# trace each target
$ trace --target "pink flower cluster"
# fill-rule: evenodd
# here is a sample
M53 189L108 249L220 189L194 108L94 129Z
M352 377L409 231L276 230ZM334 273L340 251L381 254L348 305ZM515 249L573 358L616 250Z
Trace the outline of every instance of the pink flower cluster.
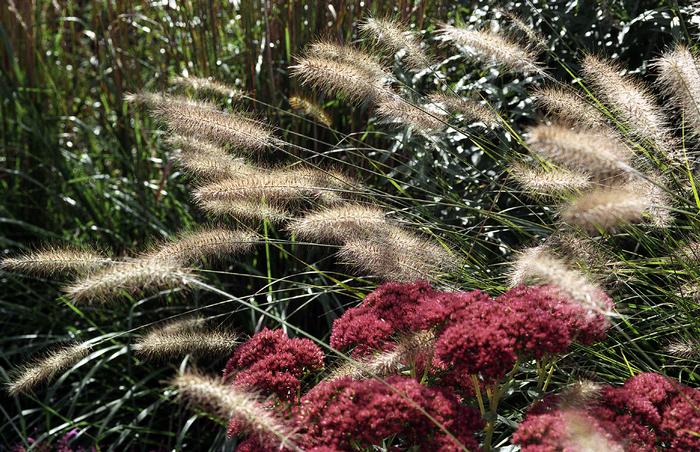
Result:
M439 334L435 347L434 369L446 372L445 379L468 381L468 374L479 374L487 381L498 381L512 368L518 358L540 358L545 355L565 352L573 341L590 343L604 338L609 325L603 315L590 313L565 297L553 286L518 287L495 299L480 291L464 292L442 292L434 290L425 281L408 284L386 283L368 295L362 305L351 309L334 322L330 345L341 350L352 349L353 356L362 356L381 350L392 349L392 338L399 333L434 328Z
M254 389L264 395L276 395L279 399L289 401L299 397L301 386L301 379L306 373L318 371L324 367L324 354L313 342L307 339L290 338L281 330L274 330L264 329L239 347L235 351L229 359L224 370L224 378L231 381L234 385Z
M478 410L462 405L452 391L442 388L428 388L411 378L395 376L383 381L373 379L356 381L346 377L338 380L322 382L303 397L296 414L296 424L302 439L301 444L304 449L323 446L336 450L347 450L351 443L362 449L381 444L384 438L394 437L394 445L418 445L423 450L457 451L465 446L470 450L477 450L478 446L473 434L483 426ZM433 421L426 416L422 411L428 414L454 436L454 439L448 435Z
M570 409L564 408L556 396L534 406L513 436L513 442L521 446L523 452L540 452L572 450L572 429L570 421L572 414L579 418L603 437L607 438L621 450L628 451L652 452L663 446L666 450L679 451L700 450L700 391L687 387L654 373L644 373L630 379L621 387L606 387L601 390L600 397L587 406Z

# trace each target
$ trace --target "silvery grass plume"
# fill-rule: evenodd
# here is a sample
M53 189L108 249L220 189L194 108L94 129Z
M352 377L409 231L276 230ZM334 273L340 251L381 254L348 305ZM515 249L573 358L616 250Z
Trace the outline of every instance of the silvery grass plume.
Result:
M677 341L668 344L665 348L666 353L678 358L685 359L695 359L700 358L700 342L692 339Z
M475 30L447 25L443 25L440 29L442 39L464 47L476 58L487 63L501 65L516 72L544 74L544 71L537 61L535 53L529 49L493 32Z
M437 111L429 111L429 106L415 105L397 95L387 95L378 100L376 112L378 116L384 119L412 126L413 128L422 133L428 133L439 130L445 126L444 121L439 119L444 113Z
M669 133L667 121L663 114L662 109L657 105L652 96L641 83L629 77L620 74L621 69L614 64L592 55L587 55L583 61L582 67L585 77L593 86L602 99L632 132L639 138L648 140L659 150L668 154L672 154L676 145L673 138Z
M624 226L637 223L642 223L649 216L653 201L647 193L636 191L626 188L609 188L597 189L579 196L563 208L560 214L562 221L566 224L579 227L591 234L606 232L613 232Z
M189 354L201 357L214 357L229 354L237 344L238 337L234 332L218 329L208 328L202 319L186 319L167 323L166 325L154 328L136 342L133 347L137 354L148 359L161 359L182 357Z
M381 77L374 70L363 67L359 61L347 62L337 59L325 58L308 54L297 59L297 64L289 67L290 74L299 79L302 85L307 85L315 89L343 98L348 101L357 104L368 102L374 102L391 92L386 83L390 78L389 74L384 72Z
M263 204L258 201L237 200L223 199L209 199L205 200L197 200L198 206L204 211L218 218L227 217L231 217L243 223L251 223L265 221L275 224L280 224L290 220L294 216L288 206L277 203L272 203L268 202Z
M565 426L565 436L562 446L567 446L562 450L569 450L569 447L574 446L577 452L597 452L601 451L614 452L624 452L625 448L604 431L591 422L591 418L586 414L585 410L569 409L571 410L563 410L562 416Z
M665 178L656 174L650 174L646 179L640 178L635 179L628 183L625 188L646 197L648 201L647 215L646 216L649 223L656 227L661 228L669 226L674 220L671 214L671 201L666 187Z
M195 406L227 420L233 417L242 421L249 432L266 438L270 437L275 439L280 449L287 448L299 450L294 444L291 430L264 408L261 399L256 395L235 386L223 383L219 378L215 378L188 371L175 377L172 384L178 392L180 397Z
M421 331L416 333L403 336L396 341L395 348L389 351L382 351L358 362L347 362L336 368L327 379L331 380L350 376L354 379L381 377L397 373L405 365L409 365L419 357L431 360L435 339L433 331Z
M434 93L429 96L430 101L436 104L442 105L445 110L452 113L461 115L466 119L470 121L478 121L489 127L493 128L499 125L502 121L498 113L487 106L483 106L473 100L465 99L453 94Z
M603 279L616 277L614 269L615 265L607 255L605 249L591 237L577 234L573 231L560 231L547 237L547 246L551 249L555 250L560 255L566 258L567 262L575 263L586 270L595 274L596 279L599 277Z
M510 284L513 287L524 284L540 284L553 285L589 311L602 313L607 315L611 314L601 297L605 294L600 287L581 272L570 268L564 260L554 256L544 245L528 248L520 252L512 262L509 276Z
M391 79L391 75L384 67L376 56L353 47L326 41L317 41L309 45L305 52L306 56L318 58L326 60L335 61L344 65L354 66L367 77L372 80L381 82Z
M405 62L411 67L415 69L423 69L430 65L429 59L421 48L420 42L412 32L405 30L403 25L394 20L387 18L377 18L371 17L360 23L360 32L369 37L374 38L375 44L394 52L405 51Z
M589 380L579 380L562 391L559 395L558 406L563 409L583 409L597 402L601 396L602 386L599 384Z
M331 204L342 201L342 190L336 186L343 182L321 171L301 168L291 168L293 169L271 170L267 172L222 180L196 188L194 192L194 200L199 203L204 203L212 201L239 201L258 202L264 205L285 205L302 201L313 201L325 204Z
M259 169L246 163L245 159L234 156L224 149L206 141L177 135L166 138L169 145L176 150L174 158L186 172L196 177L207 180L213 180L247 174L257 173Z
M530 149L543 158L568 168L589 174L594 181L601 183L609 183L629 177L631 154L622 143L609 136L584 130L577 131L561 125L538 125L528 130L527 143Z
M106 302L124 295L137 295L181 288L186 288L191 281L195 281L196 277L188 270L182 267L178 263L170 261L161 261L145 258L122 263L91 274L64 288L64 290L71 299L76 302Z
M354 204L339 205L308 213L303 217L297 219L288 226L289 231L299 238L310 241L335 244L341 244L354 239L364 239L371 235L380 233L381 230L389 224L386 218L386 213L377 207L353 203Z
M520 163L511 166L510 170L510 174L519 185L531 195L537 198L561 198L566 196L586 189L591 186L591 179L589 175L584 173L569 170L565 168L552 168L534 167Z
M171 96L154 93L143 92L138 94L128 94L125 99L132 104L145 105L154 116L164 122L171 132L197 139L206 140L219 145L230 146L241 152L258 152L279 144L279 140L273 137L272 128L261 122L238 113L227 113L218 109L212 103L192 100L183 97Z
M187 76L188 77L178 76L170 80L170 84L177 86L190 89L199 95L210 97L216 97L229 99L233 101L240 101L244 96L243 92L211 78L206 78Z
M332 127L332 122L331 118L322 107L310 100L300 96L293 96L289 98L289 104L294 111L301 113L328 127Z
M402 281L411 281L422 279L434 281L438 279L441 274L455 270L459 265L459 259L439 244L394 225L388 225L365 238L356 238L347 240L340 249L338 253L341 262L385 280Z
M197 231L182 234L177 238L159 246L147 253L144 257L155 261L166 261L185 266L192 265L205 259L218 259L229 256L241 254L250 251L254 245L260 242L260 237L252 231L238 230L231 230L223 228L204 228Z
M574 124L579 128L588 128L593 129L606 125L606 119L602 112L588 102L577 93L571 90L557 87L546 87L536 90L533 94L534 99L539 106L547 111L559 120L568 124Z
M34 251L15 257L3 259L0 263L0 268L10 271L35 275L50 275L57 274L80 275L93 272L115 263L112 259L95 251L72 248L58 248L50 247Z
M523 19L512 13L502 8L499 8L494 11L508 18L515 29L527 37L528 41L529 47L533 48L538 51L545 51L549 46L544 36L538 32L534 30L533 26L526 24Z
M679 43L675 48L664 53L654 64L659 73L658 83L664 92L683 113L683 121L689 133L695 135L700 135L700 73L696 60L685 45Z
M50 380L59 373L66 370L88 355L91 345L84 343L75 343L63 347L49 353L44 358L39 358L16 369L10 376L10 380L7 386L8 392L13 395L28 392L37 386Z

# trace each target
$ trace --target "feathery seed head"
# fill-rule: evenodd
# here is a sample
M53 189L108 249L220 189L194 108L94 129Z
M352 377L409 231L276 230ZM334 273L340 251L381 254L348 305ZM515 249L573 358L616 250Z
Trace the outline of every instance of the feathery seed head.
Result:
M247 431L265 437L275 438L278 446L296 449L292 440L292 432L269 411L265 409L258 396L231 385L225 384L220 380L193 372L186 372L177 376L172 382L181 397L196 406L209 411L213 414L226 419L234 417L242 421Z
M583 409L588 406L592 405L600 398L603 387L599 384L589 380L581 380L566 388L559 396L559 407L563 409Z
M363 51L350 46L324 41L318 41L309 45L305 53L307 56L314 57L326 60L336 61L345 65L354 66L372 80L377 81L383 81L391 78L390 73L382 66L380 62L375 56Z
M536 55L530 50L521 46L498 34L487 31L472 30L448 25L443 25L440 30L443 39L465 47L477 58L485 62L499 64L517 72L543 74L544 71L536 60Z
M342 262L387 280L399 281L434 280L438 278L440 274L455 269L458 265L457 259L449 252L439 245L394 225L388 224L375 233L364 238L356 238L348 239L337 253Z
M74 365L88 355L91 345L84 343L76 343L68 345L49 353L44 357L24 365L12 374L8 383L8 390L10 394L24 393L49 380L59 373Z
M686 340L676 341L671 343L666 346L665 351L669 354L676 357L686 359L696 358L700 357L700 342L691 338Z
M387 18L379 18L369 17L365 21L361 22L359 28L362 33L370 37L374 38L376 44L394 52L405 51L406 55L406 61L413 69L421 69L430 65L429 60L421 48L419 40L409 31L404 30L403 26L394 20Z
M576 131L560 125L539 125L529 129L528 144L533 151L544 158L571 169L581 171L588 174L597 181L603 183L608 183L621 179L626 179L631 155L622 143L608 136L588 131Z
M185 287L189 282L196 279L194 275L174 262L168 261L159 261L145 258L119 264L85 277L63 289L75 302L85 302L90 301L105 302L125 294L133 295Z
M211 78L191 77L192 76L185 77L179 76L171 79L170 84L177 86L191 89L196 93L205 96L220 97L237 101L243 98L244 93L237 89L215 80Z
M674 49L664 53L654 64L659 73L658 83L666 94L683 113L683 118L691 134L700 135L700 73L697 62L686 46L679 43Z
M605 124L605 118L601 112L594 106L587 102L578 94L571 90L557 87L546 87L535 91L533 95L538 105L552 114L561 121L571 124L575 124L579 127L596 128Z
M250 251L254 245L259 242L259 236L253 232L241 230L231 230L220 228L212 228L184 234L169 243L165 244L146 254L146 258L158 261L168 261L183 265L191 265L203 259L218 258L225 256L239 254Z
M630 129L640 138L648 140L660 150L668 153L672 152L675 147L674 139L669 135L666 118L652 96L638 81L620 74L620 68L614 64L589 54L584 58L582 68L587 80L592 84L596 91Z
M528 38L528 46L533 48L538 51L544 51L549 47L547 41L542 34L537 31L535 31L533 27L525 23L522 18L521 18L509 11L499 7L496 11L502 15L506 16L512 24L514 28L520 32Z
M175 158L185 170L193 175L206 179L213 180L241 175L257 173L259 169L247 164L243 158L235 157L225 150L209 142L188 137L176 135L167 139L168 144L177 150Z
M651 206L649 197L645 194L622 188L610 188L606 189L599 189L583 194L565 206L561 213L561 218L564 223L580 227L589 233L593 234L602 231L611 232L623 226L643 221Z
M289 98L289 102L292 109L312 118L316 121L328 127L332 127L332 120L325 110L311 100L298 96L293 96Z
M212 103L190 100L182 97L170 96L153 93L139 93L125 96L128 102L145 105L153 115L166 123L171 132L197 139L207 140L219 145L231 146L240 151L255 152L264 150L276 144L277 140L273 137L272 130L269 126L239 113L227 113L218 109Z
M435 116L443 116L438 112L428 112L426 107L415 105L397 95L384 96L377 101L377 114L381 117L385 119L409 125L413 127L420 132L427 133L443 128L444 123Z
M543 284L556 286L575 301L591 312L599 312L605 314L610 314L610 307L602 289L579 271L569 268L565 261L551 254L543 245L523 250L513 261L509 277L511 286L534 284Z
M327 208L316 212L312 212L303 217L296 220L289 225L289 230L296 236L302 239L316 242L341 244L349 240L358 239L363 239L376 233L388 224L385 212L378 208L359 204L346 204Z
M587 174L573 171L563 168L548 169L539 167L535 168L528 165L521 164L517 164L510 167L510 174L527 192L536 197L545 197L558 198L589 188L591 184L590 178Z
M221 330L213 330L207 327L202 319L194 318L171 322L163 326L152 329L149 333L140 339L132 346L136 353L150 359L157 358L162 359L179 357L189 354L200 356L219 356L229 354L237 344L238 336L233 332Z
M498 114L487 106L482 106L477 102L469 99L465 99L453 94L433 93L430 97L431 102L444 105L445 109L450 112L462 115L467 119L471 121L478 121L483 123L488 127L494 128L501 123L501 119Z
M113 260L103 255L93 251L69 248L45 248L45 249L32 252L16 257L3 259L0 263L0 268L11 271L35 275L46 275L59 274L80 275L92 272L113 264Z
M390 92L385 85L385 81L388 77L382 79L359 66L357 62L349 63L313 56L300 57L296 65L289 67L291 75L298 78L303 85L309 85L313 88L326 92L332 95L336 95L356 104L374 101Z
M245 223L254 222L269 221L275 224L284 223L294 216L284 206L279 203L267 203L263 204L257 201L220 199L211 199L209 200L197 200L197 203L201 209L210 214L219 217L232 217Z
M332 380L348 376L357 379L388 376L399 371L403 365L409 364L419 356L429 360L432 355L436 338L432 331L421 331L416 333L403 336L396 341L395 348L389 351L381 351L368 358L358 362L348 362L336 368L328 378Z

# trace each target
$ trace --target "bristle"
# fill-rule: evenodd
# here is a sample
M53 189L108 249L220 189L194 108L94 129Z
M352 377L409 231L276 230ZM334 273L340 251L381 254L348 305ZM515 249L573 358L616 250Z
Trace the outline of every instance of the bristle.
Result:
M516 164L511 167L510 174L527 192L536 197L546 197L557 198L589 188L591 184L590 176L586 174L569 170L563 168L547 169L539 167L535 168L528 165L520 164Z
M542 157L560 165L589 174L591 178L601 183L607 183L627 179L631 154L621 143L611 137L589 131L576 131L560 125L540 125L529 129L527 141L530 149Z
M570 124L574 124L579 128L588 128L592 129L600 127L605 123L605 118L600 111L572 90L556 87L545 87L534 92L533 96L538 105L546 110L553 115L559 120Z
M177 389L179 396L186 400L193 405L208 411L215 415L228 420L233 417L242 421L249 432L267 438L274 438L280 448L290 448L297 449L293 442L291 431L268 410L264 408L261 399L256 395L234 386L224 383L217 379L192 372L187 372L179 375L172 381L172 385Z
M293 214L282 205L269 203L263 204L257 201L237 200L215 200L198 200L197 203L201 209L210 214L219 217L232 217L246 223L251 222L255 222L268 221L274 224L284 223L293 217Z
M377 353L366 359L356 362L348 362L336 368L327 379L336 379L350 376L355 379L381 377L393 374L399 371L403 365L411 365L414 360L419 357L429 361L432 354L435 338L434 332L429 331L422 331L399 338L396 342L394 349Z
M76 302L85 302L90 301L105 302L123 295L135 295L186 287L188 282L196 279L193 274L173 262L165 261L157 261L149 259L142 259L129 262L124 262L117 265L95 273L77 281L64 289L68 296Z
M44 357L24 365L11 374L7 389L10 394L14 395L20 393L25 393L56 376L57 374L66 370L88 355L91 346L86 343L75 343L63 347L48 354Z
M191 89L196 93L203 96L207 96L219 97L234 100L239 100L244 96L243 92L211 78L191 77L192 76L184 77L179 76L171 79L171 84L182 87Z
M272 129L267 125L238 113L228 113L218 110L212 103L191 100L184 98L152 93L141 93L125 97L129 102L144 105L150 110L152 114L166 123L171 132L197 139L207 140L220 145L231 146L238 151L251 152L263 151L277 143L272 134Z
M537 246L521 251L513 261L510 274L510 286L517 286L523 284L544 284L557 286L561 290L587 310L594 312L601 312L608 315L608 308L601 299L602 289L579 271L569 268L563 260L553 255L543 246Z
M439 245L396 226L387 225L375 234L362 239L351 239L346 241L338 253L340 260L349 265L383 279L397 281L412 281L420 279L435 280L443 273L450 271L456 267L458 263L454 256Z
M319 171L303 169L292 169L290 170L280 170L221 180L198 188L194 193L195 200L200 203L212 201L256 201L266 205L284 204L305 200L321 202L325 204L332 204L343 199L338 190L328 185L328 176Z
M685 126L691 135L700 135L700 73L696 60L685 45L679 43L673 50L665 52L654 64L659 73L658 81L663 90L672 100L676 107L682 111Z
M229 354L237 344L238 336L233 332L221 330L214 330L207 328L203 321L196 319L186 319L186 320L171 322L161 327L157 327L136 342L133 347L137 354L150 359L161 359L181 357L188 354L206 357L215 357Z
M669 197L663 177L655 174L647 175L648 179L635 179L624 186L626 190L636 193L647 200L646 218L650 224L658 228L664 228L670 225L674 220L671 214L671 206Z
M375 43L394 52L405 51L405 59L409 66L415 69L423 69L430 65L429 60L421 48L419 40L409 31L404 30L402 26L397 22L388 18L375 18L371 17L360 23L359 28L361 32L370 37L374 38Z
M289 102L292 109L314 119L316 121L328 127L332 127L332 120L325 110L312 101L299 96L293 96L289 98Z
M168 261L184 266L191 265L205 259L219 259L225 256L241 254L250 251L255 244L259 242L259 237L255 233L242 230L231 230L220 228L211 228L188 233L147 253L145 257L159 261Z
M235 157L225 150L208 142L192 138L175 135L166 140L176 151L175 158L185 171L197 177L209 180L213 180L255 173L261 170L246 163L245 158Z
M444 124L437 117L442 115L438 112L428 112L426 107L414 105L408 101L403 99L398 96L385 96L378 100L376 113L384 119L408 125L423 133L428 133L442 128Z
M626 225L643 222L651 206L649 197L642 193L622 188L612 188L610 189L600 189L585 193L564 207L561 213L561 218L564 223L577 226L590 233L597 233L601 231L613 232L619 228Z
M94 251L70 248L44 248L46 249L31 252L17 257L3 259L0 263L0 268L10 271L40 276L57 274L80 275L92 272L113 264L113 260Z
M324 41L318 41L309 45L305 52L307 56L314 57L321 59L335 61L346 65L353 66L358 70L364 73L366 77L374 81L381 82L391 77L390 73L386 71L379 61L375 56L363 51L350 46Z
M354 103L373 102L387 94L389 90L385 85L385 79L379 79L356 63L351 64L313 56L298 58L297 65L289 67L290 74L299 79L302 85L309 85L313 88L326 92L332 95L336 95Z
M310 213L303 217L296 220L290 224L289 230L299 238L314 242L340 244L352 239L364 239L373 234L377 234L384 226L388 225L385 212L378 208L359 204L346 204L332 207Z
M587 55L584 59L582 67L585 75L597 92L627 126L633 132L640 138L648 140L661 152L672 153L675 146L673 138L668 134L668 126L661 109L656 103L652 95L637 81L631 78L620 75L620 69L614 64L591 55Z
M443 104L445 109L450 112L462 115L468 120L481 122L488 127L496 127L502 121L497 113L486 106L482 106L477 102L469 99L465 99L453 94L434 93L429 96L432 103Z
M544 36L538 32L531 26L527 24L519 17L511 12L501 8L500 7L497 11L501 14L507 17L514 27L516 29L528 38L528 46L539 51L544 51L549 47Z
M678 358L687 359L696 359L700 357L700 342L693 339L683 340L675 341L667 345L665 349L666 353Z
M440 30L443 39L465 47L476 57L486 62L502 65L512 70L524 73L545 73L537 62L535 54L530 50L519 45L497 34L487 31L481 31L445 25Z
M584 409L588 406L592 405L600 398L603 387L599 384L588 380L580 380L568 387L559 394L559 402L558 404L561 409Z

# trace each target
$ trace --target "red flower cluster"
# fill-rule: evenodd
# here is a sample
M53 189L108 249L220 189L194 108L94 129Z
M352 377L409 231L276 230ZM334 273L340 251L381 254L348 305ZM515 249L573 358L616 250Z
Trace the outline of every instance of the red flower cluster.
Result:
M408 284L386 283L368 295L362 305L351 309L334 322L330 345L341 350L352 349L353 356L363 356L379 350L392 349L391 338L399 333L435 328L439 334L436 344L434 364L436 368L454 373L445 377L450 380L464 380L468 374L481 374L486 380L498 380L512 368L517 358L540 358L544 355L565 352L574 340L587 343L602 339L609 325L603 316L589 313L563 296L554 286L517 287L494 300L483 292L442 292L434 290L425 281Z
M478 411L460 404L456 396L447 389L427 387L410 378L395 376L387 379L385 383L378 380L367 380L357 381L347 378L322 382L303 397L296 416L297 427L302 439L301 445L305 450L320 446L330 447L334 450L351 450L353 445L363 448L381 444L383 439L395 436L394 444L417 445L423 450L462 450L462 447L424 414L421 409L425 411L452 434L461 445L476 451L478 446L473 434L483 426Z
M560 408L556 397L539 404L532 409L513 436L513 442L521 446L523 452L540 452L566 450L574 435L575 428L568 421L573 413L602 436L610 439L622 451L655 451L662 445L672 451L700 450L700 391L683 386L657 374L645 373L632 378L621 387L606 387L601 391L600 398L589 406L574 410Z
M236 385L254 389L265 396L273 394L283 400L292 400L299 396L301 385L301 379L306 372L318 371L323 368L324 355L320 348L308 339L290 338L286 336L283 330L274 330L264 329L239 347L235 351L229 359L224 370L224 378L229 379Z

